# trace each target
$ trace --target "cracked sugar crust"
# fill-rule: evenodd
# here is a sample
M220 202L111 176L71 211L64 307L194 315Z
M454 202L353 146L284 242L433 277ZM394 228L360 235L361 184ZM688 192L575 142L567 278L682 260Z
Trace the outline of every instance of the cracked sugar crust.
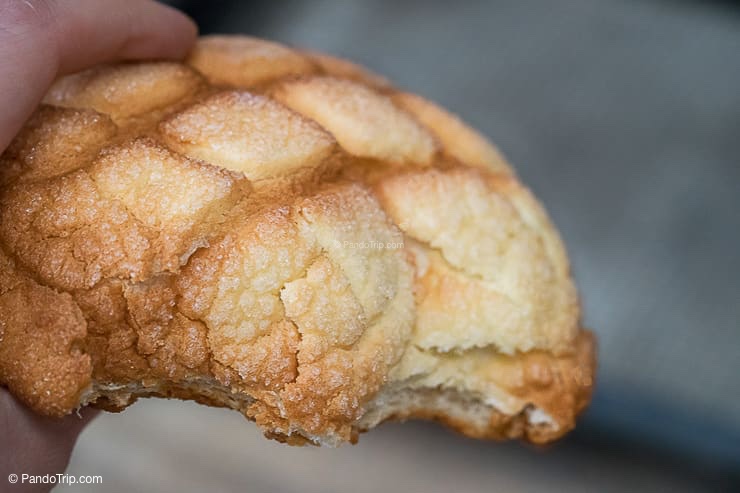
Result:
M397 174L380 180L376 186L384 208L414 242L410 250L416 256L418 317L414 343L424 348L445 352L492 345L506 354L544 348L558 354L569 351L578 332L579 307L575 288L570 278L566 254L556 232L533 196L510 175L486 175L475 169L460 168L443 172L436 169Z
M449 112L418 96L395 90L387 80L347 61L250 37L202 37L186 64L157 62L104 65L57 80L32 118L0 158L0 382L37 413L60 417L85 404L118 411L143 396L176 397L235 409L256 422L268 436L292 443L339 444L387 419L435 418L471 436L548 441L568 431L590 396L595 361L593 339L580 326L580 311L564 248L547 215L492 144Z

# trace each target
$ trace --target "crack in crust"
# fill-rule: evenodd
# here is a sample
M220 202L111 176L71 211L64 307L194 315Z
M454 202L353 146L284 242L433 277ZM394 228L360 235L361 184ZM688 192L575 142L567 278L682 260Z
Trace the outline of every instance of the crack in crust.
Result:
M83 404L119 411L143 396L175 397L236 409L258 424L267 436L291 443L340 444L387 419L435 418L471 436L547 441L565 434L589 399L595 362L592 336L580 328L577 298L563 245L545 213L492 145L453 115L416 95L395 91L388 81L344 60L246 37L209 37L201 40L186 64L157 62L101 66L58 80L28 124L0 158L0 383L38 413L61 417Z

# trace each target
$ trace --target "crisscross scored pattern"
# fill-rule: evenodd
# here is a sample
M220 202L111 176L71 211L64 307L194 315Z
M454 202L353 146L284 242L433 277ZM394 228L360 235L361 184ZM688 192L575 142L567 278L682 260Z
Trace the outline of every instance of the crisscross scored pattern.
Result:
M590 395L594 351L589 334L580 328L578 302L562 243L542 208L491 144L457 118L422 97L396 90L384 79L346 61L247 37L203 37L186 64L159 62L103 66L60 79L0 161L0 383L38 412L57 417L88 403L116 411L142 396L178 397L238 409L274 437L291 442L340 443L387 418L425 417L441 420L473 436L551 440L568 430Z

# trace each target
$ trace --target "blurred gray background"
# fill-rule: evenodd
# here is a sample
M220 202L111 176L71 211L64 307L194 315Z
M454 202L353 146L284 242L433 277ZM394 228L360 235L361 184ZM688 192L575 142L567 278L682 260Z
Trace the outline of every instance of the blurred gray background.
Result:
M585 324L596 331L601 346L596 398L575 432L562 442L543 449L521 445L475 442L430 424L386 425L362 438L357 446L334 450L289 448L267 441L237 413L175 402L143 401L121 415L103 415L82 435L69 474L103 474L105 491L406 492L551 491L740 491L740 102L740 5L731 2L665 0L461 1L336 1L171 1L197 19L203 32L246 33L328 52L355 60L452 110L490 137L514 164L522 178L543 201L565 238L583 297Z

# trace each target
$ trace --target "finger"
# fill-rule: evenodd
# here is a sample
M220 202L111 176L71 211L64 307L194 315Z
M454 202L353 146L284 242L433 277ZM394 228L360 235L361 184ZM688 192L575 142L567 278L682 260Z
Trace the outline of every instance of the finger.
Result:
M131 59L176 58L184 56L190 48L196 36L196 27L186 16L171 8L148 0L45 0L0 0L0 74L0 106L4 109L0 115L0 150L4 149L34 109L57 74L73 72L100 62Z
M3 436L3 446L0 450L0 478L4 478L11 473L26 473L38 475L59 473L65 469L78 435L82 430L97 413L91 409L83 409L80 416L74 414L61 419L54 419L42 417L33 413L15 399L4 389L0 388L0 430Z
M147 0L110 1L92 0L78 0L74 2L59 2L53 9L57 19L58 31L56 35L59 48L59 70L65 74L100 62L115 59L178 58L184 57L194 42L197 31L195 24L186 16L173 8Z

